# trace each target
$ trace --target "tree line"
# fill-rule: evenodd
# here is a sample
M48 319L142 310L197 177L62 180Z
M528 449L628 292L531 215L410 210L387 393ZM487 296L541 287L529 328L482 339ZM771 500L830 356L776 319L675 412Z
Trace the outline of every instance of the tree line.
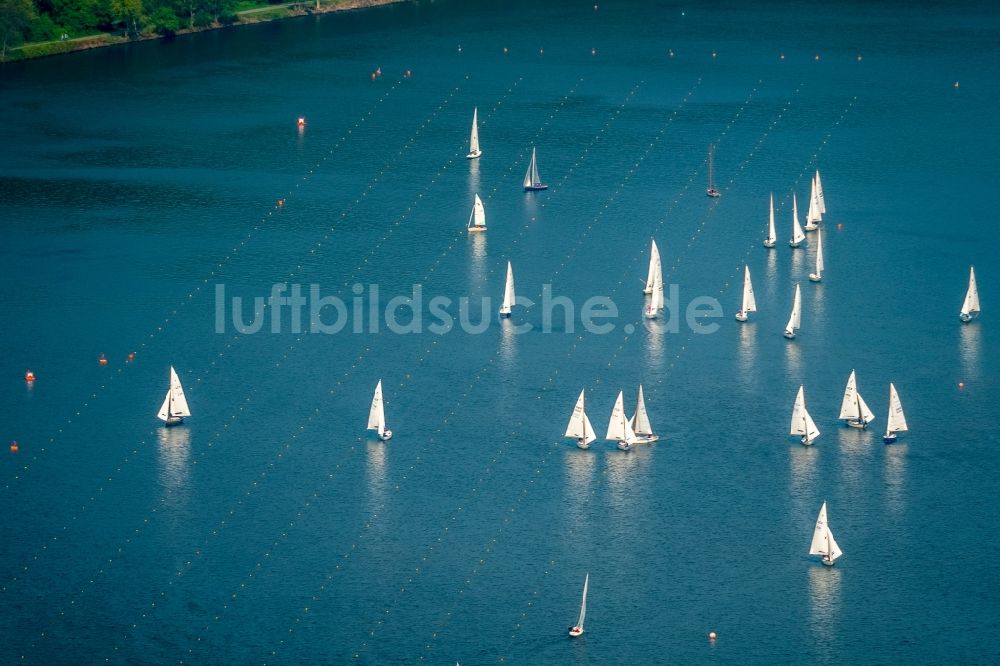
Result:
M235 13L240 0L0 0L0 37L2 41L0 57L6 58L8 49L24 42L40 42L69 39L102 32L119 34L134 38L150 34L170 35L180 30L233 22L237 20Z

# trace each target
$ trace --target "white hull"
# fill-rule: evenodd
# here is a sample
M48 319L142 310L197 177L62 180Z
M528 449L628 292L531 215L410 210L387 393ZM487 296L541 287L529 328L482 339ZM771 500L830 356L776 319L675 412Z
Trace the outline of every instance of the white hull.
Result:
M379 439L383 441L387 441L392 438L393 434L391 430L387 429L382 433L384 434L379 435Z
M960 320L964 323L968 323L972 321L974 317L973 316L969 314L961 313L960 316Z
M625 441L619 441L617 445L617 449L624 451L630 451L632 447L631 444Z
M735 318L737 321L744 322L748 321L748 315L744 312L740 311L736 313Z
M806 436L802 436L800 440L803 445L808 446L812 444L815 439L810 439Z
M573 626L569 630L568 635L571 637L577 637L581 636L584 632L582 628Z
M784 333L784 337L787 339L791 340L795 338L796 337L794 332L790 332L786 331Z
M170 427L182 424L184 420L183 417L177 416L169 416L165 421L165 426Z
M511 311L509 310L504 311L506 310L501 309L498 314L502 317L510 317L511 315Z
M776 243L776 241L766 239L766 240L763 241L764 248L765 247L770 249L775 247Z
M717 198L721 196L721 193L717 190L713 188L708 188L706 191L706 195L713 198Z
M884 443L889 444L897 442L897 437L896 433L891 433L883 436Z
M643 436L637 435L635 441L634 439L634 444L646 444L654 442L659 440L659 435L652 434L647 436Z
M797 241L791 240L789 242L789 246L792 248L796 248L800 247L801 243L801 241Z
M473 232L482 232L486 231L486 226L473 226L468 228L468 231Z
M586 450L590 448L590 443L583 439L578 439L576 442L577 447L581 449Z
M480 157L482 153L481 149L480 151L471 152L465 157L468 159L475 159Z
M835 563L835 561L831 560L824 556L821 560L822 563L826 566L832 567Z
M823 277L814 273L810 273L812 274L809 274L809 280L813 282L821 282L822 278Z
M812 223L808 223L803 227L805 231L813 231L817 229L818 229L818 225Z
M866 429L867 423L860 420L851 419L846 421L846 425L853 428L862 429Z
M648 308L644 310L644 317L648 319L654 319L657 317L658 313L656 308Z

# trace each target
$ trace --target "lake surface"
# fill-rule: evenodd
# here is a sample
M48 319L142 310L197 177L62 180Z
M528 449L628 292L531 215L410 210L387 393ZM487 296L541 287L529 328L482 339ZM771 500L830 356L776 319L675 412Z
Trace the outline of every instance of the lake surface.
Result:
M11 65L0 70L2 328L0 435L20 445L0 457L0 661L7 663L752 663L983 663L1000 661L1000 588L996 520L1000 483L997 216L1000 15L991 4L751 3L555 2L427 0L346 14L311 17ZM602 439L583 452L561 436L581 388L599 436L621 389L631 414L639 382L661 441L626 454ZM260 333L241 333L230 317L235 296L245 325L277 282L343 301L351 322L338 333L309 333L309 306L296 330L289 307L264 306ZM820 168L825 196L823 283L810 284L817 234L795 251L788 247L793 189L804 220L811 174ZM652 236L677 299L659 320L644 322L642 286ZM382 307L420 285L423 303L419 327L403 305L393 311L420 333L394 334L378 309L367 319L374 284ZM877 417L868 431L845 428L836 417L850 370ZM829 569L807 554L817 513L823 501L844 557ZM194 415L172 430L155 419L174 365ZM810 448L787 436L792 404L800 384L822 435ZM890 380L900 392L911 430L891 447L881 443ZM363 430L374 386L382 379L393 440L381 444ZM957 320L971 265L975 266L985 314L967 326ZM579 314L595 295L613 303L610 332L587 331ZM735 322L744 263L752 271L759 310L745 326ZM509 322L495 317L509 260L522 299ZM796 282L803 288L802 328L793 343L781 337ZM568 299L575 313L544 329L543 291ZM533 145L548 191L524 194L520 185ZM569 640L586 572L591 575L585 636ZM488 232L471 236L465 228L475 193L486 203ZM478 108L482 158L465 160L473 107ZM778 245L762 248L770 192L777 208ZM453 330L431 332L433 297L443 297ZM716 299L723 316L684 318L698 297ZM721 199L704 195L710 143ZM490 318L481 333L462 330L459 299L471 324Z

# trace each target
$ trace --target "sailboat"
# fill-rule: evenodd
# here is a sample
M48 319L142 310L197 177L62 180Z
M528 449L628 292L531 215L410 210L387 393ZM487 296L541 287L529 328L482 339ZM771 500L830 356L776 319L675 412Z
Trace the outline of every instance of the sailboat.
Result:
M368 421L367 429L371 430L375 430L378 436L382 441L386 441L392 438L393 434L391 430L387 428L385 420L383 395L382 394L382 383L380 379L377 384L371 405Z
M576 403L564 436L570 438L575 438L578 448L584 449L588 449L591 443L597 438L594 430L585 411L585 390L582 390Z
M662 273L661 267L658 265L653 277L652 293L648 303L645 308L643 313L646 318L653 319L657 317L659 312L664 306L664 293Z
M767 248L775 248L776 240L775 217L773 199L773 192L770 196L769 217L769 226L768 235L763 242L763 245Z
M800 436L801 443L805 445L809 445L821 434L812 418L806 408L804 394L804 387L800 385L793 408L790 427L790 436Z
M509 317L516 300L514 286L514 281L511 263L512 262L508 261L506 279L503 302L499 311L500 316Z
M170 366L170 384L164 400L157 415L159 419L163 420L168 427L177 425L182 423L184 418L191 415L181 383L177 374L173 366Z
M847 426L864 429L875 417L857 389L856 384L856 375L853 369L846 385L839 418L846 421Z
M819 171L817 168L815 175L816 191L818 206L818 211L821 215L825 215L827 211L825 205L825 199Z
M523 190L530 191L547 190L548 185L541 182L537 166L536 150L533 146L531 160L525 175L523 182Z
M748 321L748 313L756 311L756 307L755 298L748 265L745 265L745 271L743 285L741 307L735 316L736 320L743 322Z
M810 203L806 218L806 223L805 230L810 231L818 229L818 224L822 219L817 191L817 183L815 177L811 181Z
M660 274L662 279L662 265L659 251L654 238L651 242L650 258L647 276L643 293L646 294L651 294L653 290L654 279L657 274Z
M970 266L970 272L968 289L963 304L960 314L960 318L962 322L969 322L979 314L980 310L980 304L977 285L975 277L974 268Z
M822 280L822 273L824 269L824 264L822 240L822 231L818 229L817 234L816 268L814 273L809 274L810 281L819 282Z
M478 194L476 194L473 207L470 216L468 224L468 231L486 231L486 219L484 205Z
M652 427L646 410L642 385L640 383L638 391L638 395L636 409L635 413L630 422L635 436L635 444L651 443L658 440L659 436L653 433Z
M474 112L470 137L470 145L469 152L467 155L467 159L476 159L482 155L479 144L477 113L477 108L474 108Z
M584 633L584 624L586 612L586 604L589 581L589 572L585 576L585 580L583 588L582 600L578 620L576 624L570 628L568 633L570 637L578 637Z
M824 502L821 507L815 526L809 554L822 556L821 560L824 565L833 566L835 561L843 554L834 538L827 521L827 511L826 502Z
M888 415L886 432L882 440L887 444L897 441L897 433L907 431L908 429L900 399L894 385L890 383Z
M789 339L794 339L796 330L800 328L801 318L801 296L799 283L797 283L793 299L793 306L789 320L784 331L784 336Z
M793 248L800 247L801 241L806 238L799 221L796 196L793 192L793 225L792 236L788 244Z
M623 396L623 392L620 391L615 403L609 424L605 440L618 441L618 448L625 451L630 451L632 446L636 441L636 437L630 422L625 415Z
M717 198L721 196L720 191L715 187L714 178L714 144L710 144L708 154L708 187L706 191L707 196Z

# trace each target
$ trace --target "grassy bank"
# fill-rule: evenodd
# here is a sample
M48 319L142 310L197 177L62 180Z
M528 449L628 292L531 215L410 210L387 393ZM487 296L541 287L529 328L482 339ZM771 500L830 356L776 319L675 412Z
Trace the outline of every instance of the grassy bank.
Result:
M229 28L299 16L357 9L401 2L406 0L325 0L306 2L290 2L282 4L275 4L245 0L234 14L235 21L226 24L214 23L206 26L180 29L170 35L162 35L154 33L141 33L137 38L118 33L101 33L68 39L39 42L29 42L7 50L6 62L51 56L89 49L187 34L210 30Z

